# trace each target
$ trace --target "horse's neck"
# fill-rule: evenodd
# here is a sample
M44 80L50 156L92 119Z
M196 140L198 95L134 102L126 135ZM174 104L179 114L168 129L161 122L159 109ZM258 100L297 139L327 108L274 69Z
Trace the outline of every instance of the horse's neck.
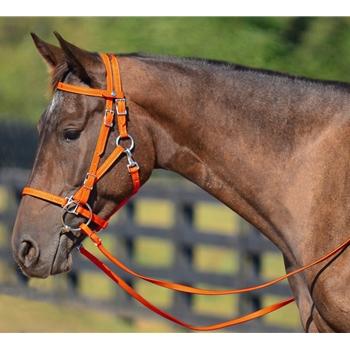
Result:
M335 129L344 122L340 100L342 93L338 93L338 105L331 102L335 96L327 97L326 88L315 89L302 82L294 82L282 77L265 76L242 71L211 74L208 70L191 68L186 64L177 66L160 64L156 65L143 62L130 68L123 81L126 85L132 100L147 111L154 121L151 125L157 128L154 132L158 167L171 170L194 182L256 226L278 245L283 245L282 231L291 226L298 210L295 206L298 200L302 200L306 209L299 215L307 215L309 199L312 195L309 186L315 177L309 163L318 157L318 145L322 144ZM300 175L309 176L308 181L301 182ZM337 114L338 122L334 123L333 113ZM132 77L137 78L137 84L131 82Z

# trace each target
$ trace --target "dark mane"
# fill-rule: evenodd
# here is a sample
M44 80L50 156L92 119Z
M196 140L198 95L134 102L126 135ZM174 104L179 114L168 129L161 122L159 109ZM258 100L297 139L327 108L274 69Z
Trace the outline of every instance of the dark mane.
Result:
M174 56L160 55L154 55L138 53L131 53L129 54L123 54L117 55L123 57L132 57L143 60L162 63L170 63L175 64L180 62L195 68L201 68L217 71L215 70L228 71L243 71L251 73L255 73L261 75L285 78L289 80L296 80L296 81L313 83L325 86L331 86L350 91L350 84L345 82L315 79L297 76L267 69L253 68L229 62L209 59L193 58L190 57L186 58L182 58ZM63 80L66 75L70 72L70 68L66 61L62 61L51 73L51 79L49 88L49 92L53 94L58 82Z
M290 81L296 81L312 83L325 86L330 86L350 91L350 84L346 82L342 82L338 81L317 79L304 77L267 69L255 68L224 61L210 59L194 58L190 57L186 58L182 58L174 56L160 55L153 55L138 53L129 54L121 55L127 57L134 57L143 60L166 63L170 63L174 64L182 62L189 66L196 68L203 68L208 70L217 71L217 70L229 72L235 71L248 72L253 74L255 73L259 75L284 78Z

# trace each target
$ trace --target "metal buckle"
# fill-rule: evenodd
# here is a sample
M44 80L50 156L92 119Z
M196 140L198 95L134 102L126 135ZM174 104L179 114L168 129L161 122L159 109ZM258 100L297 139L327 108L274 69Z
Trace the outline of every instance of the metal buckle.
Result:
M85 185L87 181L89 176L95 177L93 178L95 179L98 177L94 174L87 173L84 181L83 186L84 188L91 191L93 189L93 185L90 187L89 187Z
M107 113L109 113L113 115L114 115L114 111L112 110L105 109L107 110L105 110L104 119L104 125L109 127L113 127L113 121L112 119L112 123L107 123L106 120Z
M71 231L72 232L76 232L81 231L81 228L79 227L74 228L64 223L64 215L67 213L72 214L77 216L79 215L76 211L80 204L71 198L67 198L68 200L67 204L62 208L61 218L61 222L63 226L63 228L62 232L67 232ZM90 212L89 217L86 223L87 226L91 223L93 214L90 205L87 203L85 204L89 211ZM71 206L73 205L74 207Z
M116 112L118 116L121 115L127 115L126 101L125 98L117 98L115 99L116 107ZM124 102L125 106L125 111L123 112L119 112L118 107L118 101L120 101Z

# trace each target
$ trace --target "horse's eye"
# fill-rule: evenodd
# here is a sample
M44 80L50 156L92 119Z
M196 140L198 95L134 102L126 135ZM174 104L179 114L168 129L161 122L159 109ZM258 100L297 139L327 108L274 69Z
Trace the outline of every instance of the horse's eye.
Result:
M64 139L68 141L72 141L77 140L80 136L81 132L80 130L72 129L67 129L69 130L65 130L63 135Z

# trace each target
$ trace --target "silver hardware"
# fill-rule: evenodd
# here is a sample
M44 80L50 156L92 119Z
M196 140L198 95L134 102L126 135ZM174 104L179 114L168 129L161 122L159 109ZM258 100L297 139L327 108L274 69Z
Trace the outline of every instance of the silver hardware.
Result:
M124 154L125 152L128 160L127 168L128 167L129 171L131 170L129 169L136 166L139 170L139 167L138 163L135 161L134 161L131 150L128 148L127 147L124 151Z
M115 99L116 107L116 112L118 116L121 115L127 115L127 111L126 107L124 112L119 112L118 107L118 103L116 102L121 101L123 101L126 106L126 102L125 98L117 98Z
M113 115L114 115L114 111L112 110L107 110L106 108L104 116L104 125L109 127L113 127L113 120L112 123L106 123L106 117L107 113L109 113Z
M76 232L81 231L81 230L80 226L75 228L68 225L64 222L64 217L67 213L75 215L79 215L76 210L79 206L79 203L74 200L73 200L71 196L68 200L67 204L62 208L61 218L61 222L63 226L62 233L70 232ZM91 223L93 214L90 205L86 203L87 204L85 204L88 209L90 213L89 217L86 223L87 226Z
M112 91L111 94L111 96L116 96L118 94L114 91Z
M120 135L119 135L116 140L116 146L119 146L121 140L124 140L128 138L130 140L131 144L129 148L127 148L131 151L133 150L134 146L134 140L131 135L127 135L127 137L123 138L122 139Z
M93 188L93 186L89 187L85 185L87 181L89 176L91 176L95 178L96 180L97 176L94 174L87 173L83 184L84 188L87 189L91 191Z

